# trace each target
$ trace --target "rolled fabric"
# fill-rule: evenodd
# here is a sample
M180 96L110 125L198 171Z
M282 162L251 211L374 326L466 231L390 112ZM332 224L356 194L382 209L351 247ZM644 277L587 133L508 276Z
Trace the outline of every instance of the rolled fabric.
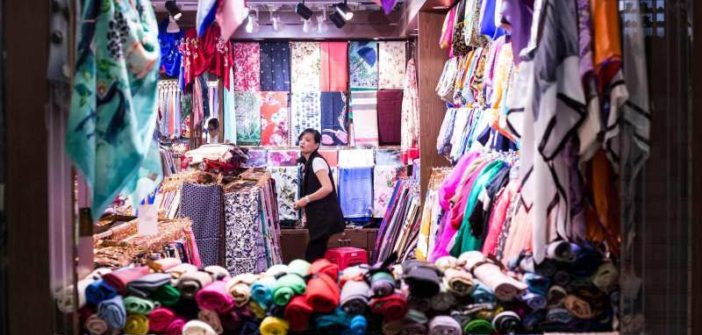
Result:
M603 257L600 252L590 247L581 247L576 245L574 248L575 260L570 264L569 269L571 274L577 277L588 277L592 276L603 262Z
M331 312L339 306L340 302L340 290L335 280L324 273L318 273L308 282L306 290L307 302L312 307L315 312L323 313L327 313Z
M547 278L534 273L528 273L524 275L524 282L528 287L528 291L544 296L547 294L550 284L550 280Z
M402 319L406 314L408 310L406 297L400 293L397 292L387 296L373 298L370 303L371 311L375 314L382 315L386 322L398 320Z
M563 287L554 285L549 289L547 299L548 306L553 307L557 307L562 305L564 300L567 295L566 291Z
M610 290L618 280L619 276L619 272L615 266L611 262L607 262L600 265L600 266L595 273L592 278L593 284L601 290L607 292L611 291Z
M523 254L511 260L510 261L508 267L514 271L522 270L520 272L532 273L536 273L546 277L554 276L552 275L557 271L556 261L551 259L545 259L537 265L532 255L530 253L525 255Z
M279 306L284 306L296 295L305 293L306 285L304 279L299 276L295 274L287 274L277 280L275 287L272 292L272 299L275 304Z
M391 273L384 271L380 271L375 273L371 275L371 288L374 296L380 296L378 297L386 296L392 294L395 290L395 279Z
M85 320L85 327L88 332L92 335L100 335L104 334L108 331L109 327L105 321L97 315L93 314Z
M296 260L291 261L288 266L289 270L290 273L294 273L299 275L299 276L304 278L308 276L309 274L310 263L304 260L298 259L294 259Z
M211 326L206 323L199 320L192 320L187 322L184 326L182 331L182 335L218 335L215 331Z
M319 315L314 321L316 328L316 334L332 335L341 334L348 332L348 328L350 323L350 317L340 309L335 309L333 312L326 314Z
M459 261L465 262L465 268L475 276L479 280L492 289L498 299L502 301L510 301L520 294L520 292L526 289L527 285L513 278L502 272L501 268L496 264L491 261L479 251L469 251L464 253L459 257Z
M266 315L266 309L257 302L255 301L250 301L248 307L249 305L249 309L254 315L257 319L262 320Z
M149 330L149 322L147 317L143 315L129 315L126 320L126 324L124 328L125 334L136 335L146 335Z
M364 315L354 315L349 322L348 331L341 334L344 335L365 335L367 331L368 327L368 322Z
M457 268L459 263L458 259L452 256L443 256L436 260L435 265L438 269L442 271L447 271L445 270L450 269Z
M428 328L426 324L419 323L413 322L402 322L401 330L401 334L416 335L422 335L427 333L428 332Z
M103 280L99 280L89 284L85 290L85 299L88 304L95 306L97 306L100 302L114 298L118 293L116 289Z
M170 274L173 279L176 280L180 278L183 274L190 272L194 272L198 271L197 267L191 264L187 263L182 263L166 270L165 272Z
M289 328L288 322L282 319L275 317L269 316L264 319L261 323L259 330L260 330L261 335L286 335Z
M568 272L564 270L561 270L556 272L553 278L553 280L556 285L563 286L567 286L571 281L571 276Z
M409 286L410 295L421 297L431 297L437 294L440 290L441 279L439 276L439 270L433 264L414 260L407 260L402 265L404 282Z
M106 274L102 277L106 284L114 288L118 293L123 295L127 293L127 285L134 280L138 279L148 274L150 270L147 266L139 266L138 267L124 268L114 271L110 273Z
M173 306L179 302L181 296L181 292L170 284L167 284L162 286L157 290L153 293L152 298L160 303L164 306L169 307Z
M548 311L546 315L546 320L550 322L556 322L565 323L563 324L570 322L573 318L573 317L566 308L554 308L549 310Z
M208 285L202 289L196 294L195 299L198 305L202 309L212 310L220 313L225 313L229 310L234 307L234 302L233 297L225 290L225 281L218 280Z
M343 287L341 291L340 301L342 308L347 314L352 315L362 314L367 308L370 298L370 286L364 281L348 281Z
M521 325L521 319L518 314L512 311L505 311L496 315L492 321L492 325L496 332L502 334L513 334L517 333L520 329Z
M106 322L109 327L114 328L120 329L124 327L126 320L126 312L124 308L122 296L118 295L110 299L102 301L98 306L97 315Z
M89 285L101 280L101 276L112 271L108 268L100 268L95 270L87 276L80 280L75 287L77 287L77 302L75 301L74 290L74 285L68 285L55 292L54 297L57 301L57 305L59 310L64 313L72 313L83 307L87 302L86 292ZM104 299L104 298L96 303L91 304L95 305ZM112 288L111 288L115 293L116 296L116 291ZM106 299L112 298L111 296Z
M271 303L272 299L272 292L276 285L277 279L272 276L264 276L252 284L251 291L251 299L256 302L265 309Z
M407 300L408 302L408 308L409 308L424 312L429 311L432 307L430 298L412 296L410 295Z
M274 277L281 276L289 273L290 271L288 266L283 264L277 264L272 266L265 272L265 276L269 276Z
M182 274L179 279L176 286L181 292L181 295L185 298L191 299L204 287L212 283L213 281L212 277L209 273L202 271L196 271L194 272L187 272Z
M431 308L436 311L446 311L453 307L456 303L456 299L454 295L449 292L446 287L442 286L441 291L435 295L431 299Z
M228 270L220 266L216 265L211 265L204 268L204 271L210 274L212 277L214 281L221 280L228 278L230 274Z
M237 310L233 309L222 315L218 316L220 320L221 325L225 333L230 333L235 332L241 327L242 319ZM199 314L197 318L200 318Z
M426 314L422 311L417 310L413 309L409 309L405 317L405 319L411 322L423 324L428 324L429 320Z
M532 310L539 310L545 308L547 304L547 300L545 296L540 294L527 291L521 296L521 300L525 302Z
M343 290L346 283L352 281L364 281L366 273L367 273L367 269L363 268L359 266L353 266L342 270L344 271L340 274L339 285Z
M471 291L471 296L476 303L491 303L495 302L495 295L490 288L481 282L475 282L474 285L472 293Z
M170 269L174 267L182 264L181 260L177 258L164 258L153 261L149 262L148 266L155 272L166 272Z
M574 295L567 295L563 302L565 308L574 316L581 319L591 319L593 316L593 312L591 307L589 303L582 299Z
M134 280L129 283L127 287L129 294L143 298L147 298L154 292L162 286L171 283L171 277L169 274L159 273L153 273L144 276L140 278Z
M150 332L155 333L162 333L167 331L169 326L176 318L176 316L174 312L167 308L162 307L158 307L153 310L148 316L149 320L149 328Z
M208 310L201 310L198 315L198 319L203 322L207 324L218 334L222 334L224 331L219 315L216 312Z
M307 297L304 295L299 295L294 297L286 307L284 313L285 320L289 322L290 329L295 332L302 332L308 329L310 317L314 311L311 306L307 303Z
M449 268L444 271L444 277L443 279L448 291L460 297L464 297L469 295L473 289L473 278L471 274L466 271L462 269Z
M473 319L466 324L464 328L464 333L469 334L492 334L494 331L491 322L483 319Z
M234 299L236 306L241 307L248 303L250 299L251 295L251 285L258 280L259 276L250 273L246 273L238 275L231 279L226 283L226 290L231 294Z
M180 317L175 317L167 327L166 331L165 332L166 335L183 335L184 333L184 328L186 321L185 319Z
M317 260L310 265L309 270L309 274L325 273L335 281L338 281L339 269L338 265L330 262L329 260L323 258Z
M260 333L259 328L259 324L255 321L245 321L241 327L240 335L259 335Z
M147 315L156 307L152 301L134 296L129 296L123 299L126 312L130 314L143 315Z
M382 334L385 335L398 335L402 334L405 329L403 329L404 326L406 322L403 320L395 320L397 321L385 322L382 326Z
M429 335L462 335L462 329L460 324L453 317L443 315L439 315L434 317L429 324Z
M540 323L546 319L547 310L540 310L529 314L525 316L522 323L524 330L529 331L534 331Z
M546 258L556 260L560 262L564 262L571 263L575 261L575 253L579 248L576 244L565 241L557 241L549 243L546 247Z
M200 309L195 299L180 299L176 305L169 307L174 313L186 319L187 320L196 319Z

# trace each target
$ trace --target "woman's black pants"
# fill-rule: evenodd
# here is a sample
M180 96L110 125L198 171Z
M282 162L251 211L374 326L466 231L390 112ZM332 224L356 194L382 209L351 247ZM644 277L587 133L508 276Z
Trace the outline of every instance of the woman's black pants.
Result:
M318 259L323 258L326 252L328 244L329 236L323 236L317 239L310 240L307 245L305 256L306 260L310 263Z

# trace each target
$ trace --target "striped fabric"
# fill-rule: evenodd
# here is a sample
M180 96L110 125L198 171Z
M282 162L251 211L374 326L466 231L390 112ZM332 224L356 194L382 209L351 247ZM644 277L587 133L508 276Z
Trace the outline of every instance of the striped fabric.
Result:
M379 146L377 115L377 91L355 91L351 93L351 110L354 127L354 135L355 145L365 147L375 147Z

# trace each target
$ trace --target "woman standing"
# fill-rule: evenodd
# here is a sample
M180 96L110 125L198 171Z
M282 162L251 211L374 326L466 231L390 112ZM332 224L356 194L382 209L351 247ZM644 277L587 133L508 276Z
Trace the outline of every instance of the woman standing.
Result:
M323 257L326 251L329 237L334 234L343 232L344 228L343 216L334 185L330 167L326 161L318 152L321 140L321 135L319 131L312 129L306 129L297 137L302 156L299 160L302 164L301 198L295 202L295 207L304 209L310 239L306 251L306 259L310 262Z

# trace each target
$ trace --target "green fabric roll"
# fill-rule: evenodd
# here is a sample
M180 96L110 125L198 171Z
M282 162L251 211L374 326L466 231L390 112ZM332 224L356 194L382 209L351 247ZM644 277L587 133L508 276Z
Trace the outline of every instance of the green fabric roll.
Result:
M474 334L490 334L494 333L494 329L489 321L482 319L474 319L467 323L464 329L464 333L467 335Z
M289 273L297 274L301 277L305 277L309 275L309 271L310 263L304 260L298 259L291 261L288 266L289 270Z
M124 298L123 302L126 310L129 314L146 315L150 313L155 307L154 302L146 299L141 298L134 296L129 296Z
M306 284L303 278L295 274L288 274L278 279L275 289L273 291L273 299L274 303L280 306L286 306L289 302L295 295L302 294L305 292Z
M154 300L158 301L164 306L169 307L177 304L180 298L180 291L174 287L170 283L160 287L153 295Z

